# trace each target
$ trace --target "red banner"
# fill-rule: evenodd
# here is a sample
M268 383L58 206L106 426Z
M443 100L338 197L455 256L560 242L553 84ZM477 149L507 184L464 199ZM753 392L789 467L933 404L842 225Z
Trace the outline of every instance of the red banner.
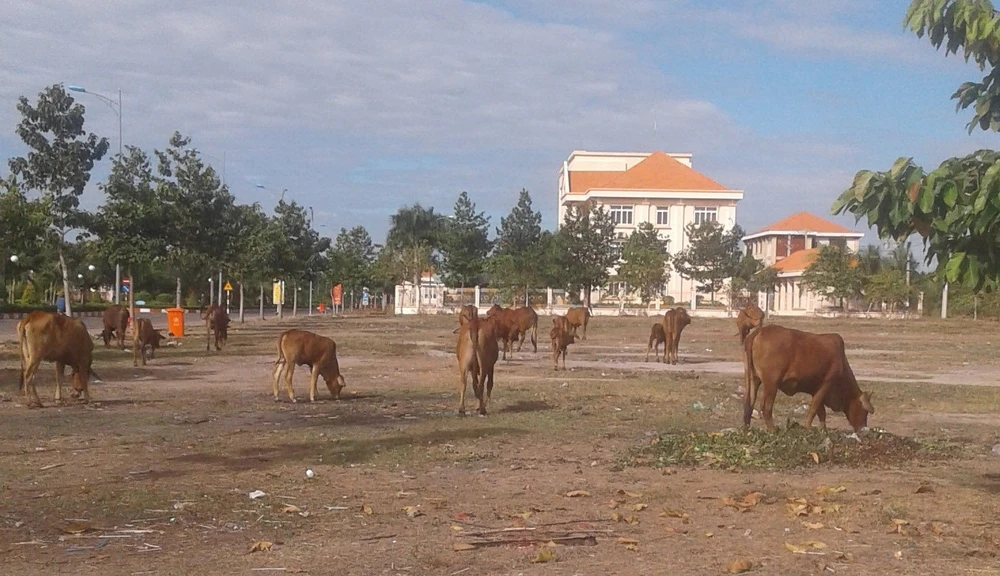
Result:
M337 284L332 288L331 292L333 304L340 306L342 302L342 284Z

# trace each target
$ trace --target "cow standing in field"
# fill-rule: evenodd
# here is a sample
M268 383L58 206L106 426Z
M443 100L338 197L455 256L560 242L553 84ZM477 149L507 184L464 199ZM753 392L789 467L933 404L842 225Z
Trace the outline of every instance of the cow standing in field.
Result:
M215 338L215 347L217 351L221 351L223 347L219 344L225 345L228 338L228 328L230 319L225 309L218 305L210 305L203 311L202 318L206 323L206 351L210 351L211 347L211 338L214 331Z
M149 348L149 359L154 358L154 351L160 347L160 342L166 338L160 331L153 328L151 320L144 318L136 318L133 333L133 366L139 366L138 360L141 355L142 365L145 366L147 361L146 349Z
M567 370L565 364L568 346L576 341L576 336L571 332L563 330L562 327L557 325L550 330L550 341L554 370L558 370L558 361L561 355L563 364L563 370Z
M278 358L275 363L273 378L273 397L277 402L279 393L278 385L282 372L285 371L285 388L292 403L296 402L292 386L292 382L295 366L307 365L311 370L309 394L310 402L315 402L319 376L323 377L333 399L339 399L341 391L347 384L340 372L336 351L336 343L331 339L305 330L291 329L281 333L278 342Z
M494 330L494 334L497 339L503 341L503 359L508 361L508 352L512 360L513 354L513 342L518 340L519 334L518 324L513 316L514 310L507 308L502 308L498 305L494 304L487 312L486 319L493 322Z
M494 383L494 370L499 354L498 337L496 332L500 325L495 315L482 321L477 317L465 323L460 327L456 350L461 384L458 414L465 415L465 395L469 377L471 376L473 391L479 402L478 413L482 416L487 415L487 404L490 399Z
M760 328L750 334L744 342L745 358L744 428L749 427L759 388L763 386L762 413L767 429L776 431L773 421L773 405L778 389L790 396L801 392L812 395L806 418L807 427L811 427L813 418L818 416L822 427L826 430L826 409L844 413L855 432L867 427L868 414L874 414L870 393L861 391L847 359L843 338L838 334L815 334L774 325L769 325Z
M66 365L72 369L71 380L74 397L82 395L82 402L89 402L88 382L91 375L94 343L86 327L82 321L55 313L35 311L29 314L18 323L17 330L21 363L21 385L28 407L43 407L33 381L41 361L54 362L56 370L56 386L54 399L58 402L62 400L62 381Z
M666 347L666 337L663 326L661 322L652 324L649 337L645 361L648 362L650 351L654 351L654 359L659 363L659 346L662 342Z
M463 325L473 318L478 318L478 309L473 305L463 305L459 312L459 328L454 329L452 334L457 334L461 326Z
M764 312L754 302L749 302L741 310L736 319L741 344L743 344L747 336L750 332L764 324Z
M691 323L691 318L684 307L679 307L666 311L662 322L665 338L665 344L663 356L663 363L678 364L678 350L681 334L685 327Z
M582 340L586 340L587 327L589 322L589 319L592 315L589 308L585 307L575 307L568 310L566 314L566 317L572 329L572 333L576 336L578 327L582 327Z
M128 308L120 305L107 306L103 314L103 324L102 337L105 348L109 347L112 336L116 337L120 349L125 350L125 334L129 323L130 315Z

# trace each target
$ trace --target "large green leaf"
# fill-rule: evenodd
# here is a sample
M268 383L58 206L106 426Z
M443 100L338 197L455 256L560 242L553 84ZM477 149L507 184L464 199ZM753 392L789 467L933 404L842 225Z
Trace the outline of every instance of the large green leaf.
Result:
M958 280L962 265L965 259L966 254L963 252L956 252L948 259L945 268L945 276L949 282L955 282Z
M917 199L920 212L924 214L930 214L933 208L934 200L934 189L928 186L924 186L919 191Z

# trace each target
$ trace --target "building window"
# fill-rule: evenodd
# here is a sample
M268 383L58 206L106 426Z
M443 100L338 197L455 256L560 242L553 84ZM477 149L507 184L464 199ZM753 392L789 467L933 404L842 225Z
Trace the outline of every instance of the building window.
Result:
M622 250L623 244L622 242L612 242L611 244L612 252L615 258L619 260L621 259Z
M633 206L615 205L610 205L610 212L613 220L616 225L623 225L621 224L629 225L633 224Z
M695 207L694 214L694 222L696 225L700 225L706 222L712 221L713 222L717 221L717 215L718 209L715 207Z
M669 208L665 207L656 207L656 224L659 226L669 226Z

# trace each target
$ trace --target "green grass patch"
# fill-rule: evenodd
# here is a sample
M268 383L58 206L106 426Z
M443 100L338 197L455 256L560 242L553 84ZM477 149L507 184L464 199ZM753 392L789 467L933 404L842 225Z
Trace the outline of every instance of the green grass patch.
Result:
M966 451L965 446L952 442L921 441L871 429L858 434L841 431L824 432L819 428L807 429L794 422L775 433L760 429L702 433L674 433L661 435L649 444L632 450L620 462L621 466L703 466L726 469L767 470L782 470L813 467L830 464L857 468L890 466L917 460L940 460L959 457Z

